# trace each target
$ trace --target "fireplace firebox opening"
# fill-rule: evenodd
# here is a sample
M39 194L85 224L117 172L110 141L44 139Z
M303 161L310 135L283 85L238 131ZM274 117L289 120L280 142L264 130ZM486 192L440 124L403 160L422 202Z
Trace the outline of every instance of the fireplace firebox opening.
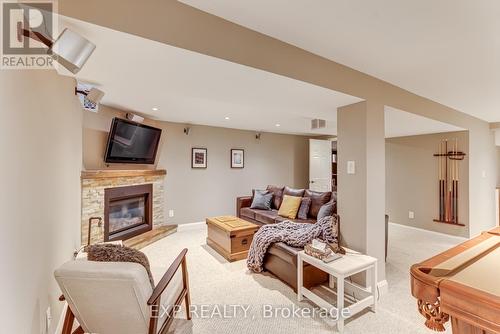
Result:
M152 189L152 184L145 184L141 185L129 186L105 189L104 200L105 207L104 208L104 241L126 240L146 232L152 230L152 200L153 196Z

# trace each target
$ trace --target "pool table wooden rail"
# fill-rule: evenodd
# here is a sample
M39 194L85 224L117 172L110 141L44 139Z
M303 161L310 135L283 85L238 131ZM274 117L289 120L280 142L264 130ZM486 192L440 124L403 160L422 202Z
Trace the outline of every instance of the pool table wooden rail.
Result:
M430 274L432 268L496 235L500 235L500 227L476 237L411 267L411 293L418 301L418 310L426 319L425 324L428 328L438 331L445 331L444 325L451 317L453 333L481 334L500 333L500 297L448 279L444 277L435 276Z

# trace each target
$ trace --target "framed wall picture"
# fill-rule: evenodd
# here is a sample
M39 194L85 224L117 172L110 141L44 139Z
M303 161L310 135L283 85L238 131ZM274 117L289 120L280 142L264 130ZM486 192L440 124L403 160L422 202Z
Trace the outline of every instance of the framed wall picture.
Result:
M244 168L244 150L242 149L231 149L231 168Z
M198 169L202 169L207 168L207 149L205 148L192 148L192 161L191 159L192 164L192 168Z

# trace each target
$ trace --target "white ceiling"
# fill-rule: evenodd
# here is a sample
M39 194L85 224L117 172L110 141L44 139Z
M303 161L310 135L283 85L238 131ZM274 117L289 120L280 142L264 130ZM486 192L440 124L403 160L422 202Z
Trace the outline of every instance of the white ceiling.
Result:
M490 0L420 0L416 1L386 0L293 0L259 0L245 1L223 0L180 0L187 4L294 45L384 80L415 93L490 122L500 121L500 1Z
M437 121L391 107L385 106L385 126L386 138L409 136L410 135L418 135L449 132L456 131L463 131L465 129Z
M70 28L80 33L97 45L94 53L77 76L79 80L97 83L105 93L102 103L108 105L145 114L157 119L168 121L283 133L312 134L334 134L336 130L336 108L360 101L358 98L292 79L164 44L73 19L61 17L59 21L60 26ZM317 132L310 130L310 121L314 118L327 119L328 128ZM153 111L152 107L158 107L159 111Z
M139 113L160 120L192 124L198 124L250 130L309 135L337 135L337 107L358 102L359 98L249 67L189 51L66 17L59 17L60 28L67 27L78 32L97 45L95 52L77 76L78 80L95 84L105 92L103 104ZM456 131L456 127L390 108L386 108L386 136L391 137L450 131ZM327 119L327 129L310 131L310 121L314 118ZM59 68L60 74L71 75L65 69ZM153 112L152 107L160 108Z

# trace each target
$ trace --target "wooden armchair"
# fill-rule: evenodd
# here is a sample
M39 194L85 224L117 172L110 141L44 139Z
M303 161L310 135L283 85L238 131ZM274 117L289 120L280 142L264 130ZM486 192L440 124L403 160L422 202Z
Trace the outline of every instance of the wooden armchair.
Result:
M152 288L145 268L141 264L126 262L98 262L82 260L69 261L55 271L55 277L63 293L61 300L66 300L68 304L63 326L62 334L78 334L89 333L112 334L156 334L166 332L174 317L174 313L184 300L188 320L190 320L190 300L186 257L187 249L184 249L173 262L155 288ZM75 317L80 325L76 330L72 333L73 324Z

